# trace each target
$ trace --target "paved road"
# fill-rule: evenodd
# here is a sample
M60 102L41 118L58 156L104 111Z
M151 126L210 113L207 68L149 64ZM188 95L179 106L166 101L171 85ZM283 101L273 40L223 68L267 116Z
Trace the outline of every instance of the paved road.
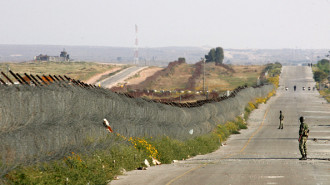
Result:
M315 84L312 78L311 68L299 66L285 66L282 71L279 89L276 96L253 112L249 120L249 129L242 131L241 134L231 136L227 143L218 150L210 154L206 155L197 156L191 159L172 164L152 167L144 171L132 171L116 180L111 182L112 185L127 184L133 184L200 185L222 184L226 185L247 184L285 184L289 185L296 184L330 184L330 105L320 98L317 91L303 91L301 87L313 87ZM310 127L310 135L307 143L308 151L308 161L299 161L300 155L298 147L298 135L299 125L298 118L305 115L306 121ZM285 117L283 130L277 129L279 124L278 117L281 109ZM297 85L297 91L293 92L293 85ZM283 90L286 85L290 89L287 91ZM318 139L313 142L313 138Z
M139 71L145 68L145 67L134 66L129 68L128 68L100 82L101 86L103 87L110 88L118 83L120 83L122 82L129 77L133 75Z

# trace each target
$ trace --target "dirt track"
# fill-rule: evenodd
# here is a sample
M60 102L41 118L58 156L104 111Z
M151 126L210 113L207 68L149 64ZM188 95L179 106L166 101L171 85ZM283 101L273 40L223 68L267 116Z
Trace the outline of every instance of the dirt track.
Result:
M141 71L139 76L138 77L126 80L127 81L129 85L134 85L138 84L142 82L147 78L153 75L157 72L161 70L163 70L163 68L155 67L151 68L148 68Z
M114 68L103 73L102 73L95 75L86 81L85 83L90 84L96 84L94 83L98 81L97 80L101 78L101 76L106 75L112 73L121 69L120 67L116 67Z

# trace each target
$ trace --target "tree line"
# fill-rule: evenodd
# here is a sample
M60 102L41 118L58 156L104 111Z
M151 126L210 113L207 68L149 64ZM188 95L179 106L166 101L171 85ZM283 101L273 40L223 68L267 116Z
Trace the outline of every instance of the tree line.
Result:
M321 59L323 60L318 61L316 65L317 69L317 70L314 71L314 80L317 82L322 82L326 80L328 76L329 72L329 66L330 60L326 59Z

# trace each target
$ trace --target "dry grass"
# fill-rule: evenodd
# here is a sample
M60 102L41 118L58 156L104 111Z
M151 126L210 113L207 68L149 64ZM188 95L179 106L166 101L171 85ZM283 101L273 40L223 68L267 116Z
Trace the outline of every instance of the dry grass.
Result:
M205 85L208 89L209 90L215 90L219 91L230 90L234 89L239 86L246 85L244 84L250 85L254 85L257 81L257 79L264 68L264 66L230 66L235 70L235 74L227 70L220 66L215 66L214 63L207 63L205 69ZM201 90L203 86L203 77L201 76L197 84L196 90Z
M0 63L0 71L7 72L7 66L16 73L22 74L26 73L30 74L61 75L66 75L78 80L85 81L98 74L103 73L112 69L126 67L122 65L117 66L106 64L101 64L89 62L28 62L23 63ZM239 86L247 84L250 85L254 85L264 66L232 66L236 73L233 73L220 66L215 66L214 63L207 63L205 71L205 86L210 91L214 90L221 91L234 89ZM175 67L167 74L156 79L146 87L141 87L147 89L168 90L183 89L187 88L187 83L189 79L195 71L194 65L184 63ZM137 75L135 77L128 80L129 84L136 84L141 82L151 75L162 69L163 68L153 67L142 71ZM202 90L203 86L203 74L195 81L197 81L195 90Z
M205 84L206 88L210 91L215 90L220 91L231 90L243 85L255 85L260 74L265 67L266 66L232 66L236 73L233 73L220 66L215 66L214 63L207 63L205 69ZM166 76L162 76L155 80L156 81L149 86L144 88L151 89L156 89L160 90L162 89L166 90L183 89L185 88L189 79L193 73L195 69L193 65L187 64L182 64L174 68L172 72ZM195 81L197 81L195 90L203 90L203 74Z
M102 64L90 62L24 62L22 63L0 63L0 70L7 74L7 65L14 73L25 74L23 73L38 75L44 74L47 75L49 74L54 75L66 75L72 78L83 81L87 80L93 76L100 73L110 70L116 66L114 65L106 64ZM124 67L123 65L118 67Z
M189 78L190 78L192 74L194 69L192 65L186 64L182 64L177 66L170 72L170 73L165 76L162 76L154 81L149 87L145 87L148 89L156 89L160 90L162 89L166 90L183 89L185 88Z
M327 101L328 102L330 103L330 90L328 89L323 89L325 90L320 90L319 92L321 96L325 98Z

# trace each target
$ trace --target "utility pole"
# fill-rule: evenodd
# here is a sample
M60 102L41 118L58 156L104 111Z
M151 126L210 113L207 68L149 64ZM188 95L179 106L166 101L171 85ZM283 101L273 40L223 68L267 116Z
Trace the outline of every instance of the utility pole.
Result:
M330 85L330 51L327 52L329 53L325 56L329 59L329 65L328 78L328 82Z
M135 23L135 36L136 36L135 40L134 55L134 64L137 65L139 64L139 59L138 44L138 27Z

